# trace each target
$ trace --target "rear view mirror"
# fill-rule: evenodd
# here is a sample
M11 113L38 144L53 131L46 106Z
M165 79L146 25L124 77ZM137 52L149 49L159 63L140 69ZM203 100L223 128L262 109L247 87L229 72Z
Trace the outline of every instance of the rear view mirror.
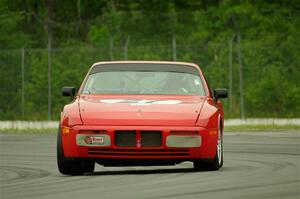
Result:
M75 87L63 87L62 90L62 94L63 96L67 96L74 97L76 93L76 91Z
M223 98L227 98L228 94L228 92L226 88L217 88L219 89L214 89L213 93L214 95L215 102L219 101L218 100L218 99Z

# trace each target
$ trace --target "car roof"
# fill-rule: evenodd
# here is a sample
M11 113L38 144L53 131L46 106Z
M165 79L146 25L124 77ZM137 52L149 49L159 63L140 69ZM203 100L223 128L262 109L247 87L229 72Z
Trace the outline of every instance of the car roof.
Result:
M182 65L194 67L200 69L199 66L193 63L185 62L168 61L100 61L102 62L98 62L94 63L92 67L101 65L112 64L143 64L161 64L178 65Z

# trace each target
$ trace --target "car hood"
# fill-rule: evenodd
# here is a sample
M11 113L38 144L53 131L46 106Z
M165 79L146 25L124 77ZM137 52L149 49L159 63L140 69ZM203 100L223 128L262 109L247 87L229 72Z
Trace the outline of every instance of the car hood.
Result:
M157 95L153 96L145 95L81 95L79 98L79 106L82 122L86 125L140 125L163 126L194 126L202 107L206 97L192 96L169 96Z

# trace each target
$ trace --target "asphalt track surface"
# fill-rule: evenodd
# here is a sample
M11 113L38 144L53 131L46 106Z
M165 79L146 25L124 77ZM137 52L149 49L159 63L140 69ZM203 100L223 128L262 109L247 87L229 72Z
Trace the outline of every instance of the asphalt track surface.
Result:
M70 198L74 199L81 198L120 198L124 199L147 198L206 198L211 199L216 198L229 199L240 198L265 198L289 198L293 199L300 198L300 132L269 132L225 133L224 143L225 151L225 160L223 168L218 171L209 171L193 172L191 163L187 162L174 166L154 167L108 167L96 166L95 173L83 176L64 176L58 173L56 165L56 135L16 135L0 134L0 199L20 198L24 199L29 198Z

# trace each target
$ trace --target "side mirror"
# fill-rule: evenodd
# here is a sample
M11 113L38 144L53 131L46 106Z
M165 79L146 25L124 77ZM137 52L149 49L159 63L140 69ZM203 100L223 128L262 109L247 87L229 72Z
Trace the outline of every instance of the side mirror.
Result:
M76 93L76 91L75 87L63 87L62 90L62 94L63 96L67 96L74 97Z
M214 89L213 91L215 103L216 102L218 101L218 99L223 98L227 98L228 94L228 93L227 89L223 88L217 88L219 89Z

